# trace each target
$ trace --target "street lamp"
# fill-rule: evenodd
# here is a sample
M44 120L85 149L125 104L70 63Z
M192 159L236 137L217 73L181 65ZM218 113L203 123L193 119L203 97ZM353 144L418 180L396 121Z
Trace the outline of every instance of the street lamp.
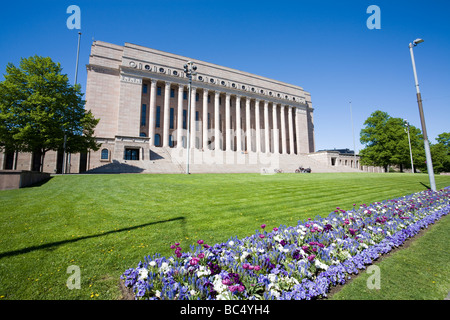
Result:
M414 75L415 83L417 94L417 99L419 110L420 117L424 140L424 144L426 157L427 167L429 177L430 185L431 190L436 191L436 187L435 183L434 174L431 155L430 150L427 134L424 116L422 104L421 94L420 93L417 75L414 57L413 51L413 47L418 46L416 45L425 41L422 39L417 39L410 43L409 45L412 64Z
M191 111L191 94L192 76L197 74L196 71L197 67L194 65L192 61L188 61L184 66L184 71L189 80L188 87L188 105L187 126L187 157L186 174L190 174L189 170L190 144L190 133Z
M409 124L407 120L405 119L404 118L405 131L408 135L408 140L409 144L410 156L411 161L412 173L414 173L414 169L412 153L410 138Z

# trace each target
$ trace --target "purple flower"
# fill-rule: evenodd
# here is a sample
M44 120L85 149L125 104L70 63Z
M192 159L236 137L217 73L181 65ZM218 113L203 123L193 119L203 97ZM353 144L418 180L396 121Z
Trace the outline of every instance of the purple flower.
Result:
M261 227L263 229L267 226L264 224L262 224Z

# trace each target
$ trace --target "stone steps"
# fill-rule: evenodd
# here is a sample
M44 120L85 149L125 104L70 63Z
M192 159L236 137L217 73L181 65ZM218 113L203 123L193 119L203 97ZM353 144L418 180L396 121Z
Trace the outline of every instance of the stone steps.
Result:
M310 157L306 154L302 155L270 155L251 153L245 153L218 151L208 150L204 151L196 149L191 152L189 159L189 173L274 173L276 169L280 169L284 172L288 173L292 173L301 166L305 168L311 168L313 173L322 172L361 172L360 170L348 167L344 167L328 166ZM104 166L89 170L88 173L151 173L156 174L173 173L186 173L187 154L185 149L158 147L151 147L150 160L138 160L136 161L116 160Z

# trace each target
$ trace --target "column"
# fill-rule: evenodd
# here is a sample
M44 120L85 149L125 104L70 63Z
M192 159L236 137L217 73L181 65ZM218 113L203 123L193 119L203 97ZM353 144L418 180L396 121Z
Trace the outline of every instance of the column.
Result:
M245 151L250 152L252 151L251 144L251 121L250 104L250 100L247 96L246 99L246 135L245 133L246 139L246 144Z
M149 112L150 112L149 117L149 128L150 146L154 146L155 130L156 109L156 93L157 89L156 86L157 82L154 78L151 81L150 99L150 103Z
M241 130L241 116L240 109L241 101L240 103L241 97L242 96L238 95L236 97L236 120L235 118L236 124L236 152L241 152L242 150Z
M231 133L230 108L231 110L230 103L230 94L228 93L226 93L226 99L225 122L225 126L226 146L225 150L227 151L231 151Z
M177 121L177 147L183 147L183 100L184 86L180 84L178 86L178 100Z
M299 114L297 109L296 107L293 111L295 114L294 118L295 120L296 139L297 149L297 154L300 154L302 150L301 149L300 127L299 126Z
M260 101L261 100L257 99L255 101L255 121L256 141L256 147L255 151L258 153L261 152L261 132L260 113Z
M214 129L215 143L214 141L215 150L222 150L221 145L220 141L221 141L220 121L219 113L220 115L219 105L220 93L219 91L215 91L215 95L214 114Z
M292 115L292 106L288 106L288 121L289 139L289 152L290 154L294 154L294 142L293 127L292 120L293 122Z
M170 82L165 82L164 109L163 131L163 147L169 147L169 127L170 113L169 109L170 93Z
M286 133L285 118L285 114L284 109L285 111L285 106L282 104L280 108L281 126L281 131L282 137L281 141L282 145L282 154L286 154L287 145L286 144Z
M196 89L195 87L191 87L191 107L190 132L191 130L190 139L190 148L191 148L195 149L196 147L196 99Z
M273 103L273 145L273 153L279 153L279 139L277 121L277 107L276 103Z
M268 101L264 101L264 122L265 140L265 153L269 153L270 151L270 137L269 124L268 105Z
M203 140L202 144L203 150L207 150L208 148L208 91L207 89L203 89L203 106L202 125L202 134Z

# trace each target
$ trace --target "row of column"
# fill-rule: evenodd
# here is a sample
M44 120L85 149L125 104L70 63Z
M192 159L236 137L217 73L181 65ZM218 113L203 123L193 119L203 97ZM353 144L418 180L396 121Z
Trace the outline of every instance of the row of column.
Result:
M270 153L270 141L273 140L273 153L279 152L278 109L280 110L281 136L281 154L287 154L287 135L289 135L289 154L294 154L294 134L293 111L295 107L288 105L281 105L280 108L274 102L272 107L273 139L271 139L271 133L269 127L269 101L260 99L255 99L255 124L256 152L262 152L261 148L262 134L264 134L265 147L264 152ZM245 96L245 107L246 131L244 135L241 126L241 102L242 96L236 95L236 129L234 135L230 119L231 113L231 93L226 93L225 106L225 151L235 151L231 149L233 136L236 135L236 151L251 151L251 145L252 137L250 128L251 121L250 98ZM163 147L169 147L169 126L170 116L169 109L171 82L165 82L164 99L163 138ZM149 130L150 142L152 146L154 145L156 110L156 103L157 81L153 79L151 80L150 101ZM183 130L181 130L183 123L183 99L184 85L178 83L178 95L177 134L176 138L178 147L182 145ZM215 149L222 150L219 142L222 134L220 130L220 111L219 107L220 91L215 91L214 100L214 125ZM191 147L195 147L196 127L196 117L197 105L196 100L197 88L191 87L191 108L190 123ZM208 145L208 136L207 132L208 124L208 90L203 88L202 141L203 149ZM261 118L259 105L264 102L263 112L264 130L261 129ZM288 107L288 121L287 126L285 119L285 107ZM243 146L243 141L247 143Z

